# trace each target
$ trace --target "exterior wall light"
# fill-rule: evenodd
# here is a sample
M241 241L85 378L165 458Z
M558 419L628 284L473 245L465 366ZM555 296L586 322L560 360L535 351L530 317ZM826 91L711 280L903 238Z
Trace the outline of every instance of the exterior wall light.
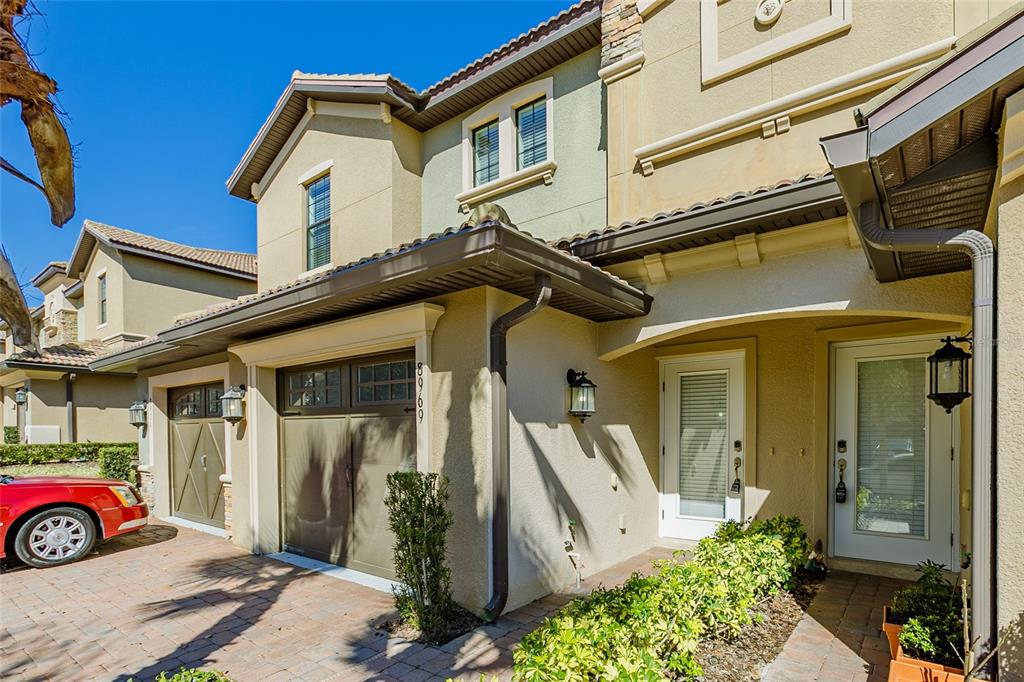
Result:
M953 409L971 395L969 391L969 373L968 360L973 356L954 344L967 343L973 345L971 337L954 337L948 336L941 340L945 344L927 359L929 366L929 392L927 397L950 413Z
M28 398L28 394L27 390L23 387L19 387L15 392L14 398L17 405L26 405Z
M583 422L596 412L596 385L586 377L586 372L569 369L567 373L567 380L570 391L569 413Z
M147 425L147 410L148 404L146 400L137 400L129 406L128 411L129 423L136 428L141 428Z
M244 418L244 400L246 393L246 388L244 384L237 387L233 386L221 396L222 410L222 415L225 421L231 424L236 424Z

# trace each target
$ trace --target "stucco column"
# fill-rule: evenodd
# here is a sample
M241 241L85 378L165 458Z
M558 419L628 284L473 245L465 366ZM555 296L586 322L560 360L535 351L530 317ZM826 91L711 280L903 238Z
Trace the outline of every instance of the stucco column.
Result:
M1024 92L1019 92L1006 100L1001 141L1001 174L995 193L997 231L996 342L996 469L997 615L1000 630L1013 621L1024 626L1024 521L1024 496L1021 492L1021 483L1024 479L1024 448L1020 445L1024 432L1024 290L1024 273L1019 264L1024 262ZM1001 680L1024 680L1024 657L1019 653L1024 645L1024 636L1018 632L1017 640L1009 644L1000 658L1002 670Z
M276 370L250 364L247 368L248 386L246 405L246 414L250 471L249 482L250 497L251 551L256 554L276 553L281 547L280 528L278 446L278 415L276 409Z
M417 444L416 467L418 471L425 472L430 471L430 451L432 440L432 393L431 366L432 332L428 331L416 337L415 346L416 376L416 430Z

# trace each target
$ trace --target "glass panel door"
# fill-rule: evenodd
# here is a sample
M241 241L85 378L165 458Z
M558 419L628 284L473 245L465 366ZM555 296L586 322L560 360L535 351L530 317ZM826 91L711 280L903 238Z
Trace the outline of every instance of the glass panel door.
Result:
M662 362L664 463L662 476L661 535L698 540L713 533L722 521L742 519L743 442L744 434L744 355L739 352L718 356L703 356ZM730 491L736 477L741 481L739 494Z

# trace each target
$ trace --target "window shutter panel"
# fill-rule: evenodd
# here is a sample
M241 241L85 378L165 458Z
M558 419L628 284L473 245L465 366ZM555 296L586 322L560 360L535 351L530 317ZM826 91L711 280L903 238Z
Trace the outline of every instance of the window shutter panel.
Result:
M522 169L547 160L547 147L546 102L544 98L520 108L516 111L518 142L518 168Z

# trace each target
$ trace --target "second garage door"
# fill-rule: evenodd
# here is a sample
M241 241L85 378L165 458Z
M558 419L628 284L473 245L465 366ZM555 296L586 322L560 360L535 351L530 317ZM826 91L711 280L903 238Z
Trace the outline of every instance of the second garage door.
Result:
M383 577L393 578L392 548L393 540L384 503L386 476L392 472L415 467L415 369L411 354L393 354L283 370L278 374L282 418L281 460L282 474L282 528L286 550Z

